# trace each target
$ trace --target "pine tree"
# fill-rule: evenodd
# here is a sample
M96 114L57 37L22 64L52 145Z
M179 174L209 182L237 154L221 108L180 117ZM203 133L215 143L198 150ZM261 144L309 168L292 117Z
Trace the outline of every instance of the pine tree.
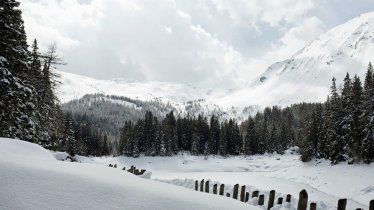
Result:
M218 154L219 144L221 136L220 137L221 132L220 131L220 127L219 122L216 116L214 114L210 119L209 143L210 147L210 154Z
M71 161L75 161L75 156L77 152L77 140L76 142L73 126L72 116L71 113L67 113L65 116L65 125L64 140L66 143L66 147L67 145L66 151L69 155L69 157Z
M363 138L361 148L361 155L362 159L365 163L369 163L374 161L374 87L373 70L373 66L369 63L366 75L364 84L363 99L363 107L362 105L363 114L361 117L361 125L365 125L365 129L363 131Z
M34 98L34 89L29 79L28 71L29 67L29 54L23 22L21 15L21 10L18 9L20 3L14 0L2 0L0 3L0 35L1 39L0 44L0 93L1 97L0 104L0 136L21 139L34 142L36 141L35 132L35 126L39 126L34 122L35 116L35 101L30 100Z
M301 159L303 162L310 161L314 156L315 158L317 153L318 137L319 139L318 132L318 117L316 112L314 111L311 115L310 119L305 130L306 130L306 135L301 136L300 149Z
M244 154L247 155L253 155L258 153L258 139L257 139L255 123L252 117L251 116L248 120L248 122L246 130L246 134L244 140Z
M219 154L223 156L226 156L228 153L228 148L227 148L229 136L228 133L228 123L226 119L225 122L221 123L221 136L219 144Z
M328 135L330 144L329 147L329 156L333 164L335 164L340 161L344 160L344 148L345 144L341 141L341 133L339 124L341 121L341 100L336 87L336 79L334 78L333 77L332 82L330 97L330 101L329 105L330 109L330 124L328 127Z
M351 142L353 138L352 128L353 126L353 113L354 109L353 104L353 94L352 83L349 74L347 73L345 78L344 79L344 83L342 91L341 100L341 119L339 123L339 126L341 129L340 144L344 146L342 147L343 151L341 153L344 155L350 155L353 159L352 155L354 154L347 154L351 152L349 152L349 142Z
M350 133L351 138L348 142L348 155L353 158L355 162L359 162L361 159L361 148L363 136L363 133L364 125L361 124L360 119L362 115L363 93L363 91L361 83L359 77L358 78L356 74L353 81L352 90L352 118L351 135Z

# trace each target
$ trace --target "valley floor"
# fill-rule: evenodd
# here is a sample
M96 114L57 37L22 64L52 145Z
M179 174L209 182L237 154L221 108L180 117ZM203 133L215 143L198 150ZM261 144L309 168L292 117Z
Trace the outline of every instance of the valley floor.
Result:
M249 190L258 190L266 195L269 191L274 189L276 192L276 197L290 194L297 198L299 193L302 189L306 189L309 195L310 201L317 202L317 209L336 209L338 199L343 198L348 198L347 208L350 209L362 208L367 209L370 200L374 199L374 164L350 165L343 163L333 166L326 160L314 160L308 163L301 162L297 153L297 147L292 150L288 150L285 155L272 154L249 156L241 156L224 158L220 156L193 156L181 153L176 156L170 157L148 157L142 156L138 158L120 157L97 157L93 158L79 157L82 162L106 165L111 164L117 164L118 168L129 167L134 164L137 168L143 168L152 172L152 179L173 184L182 186L193 189L195 180L207 179L211 181L211 190L214 183L223 183L228 186L227 191L230 192L234 184L246 185ZM294 204L298 202L293 200Z
M256 199L251 200L246 204L226 197L193 191L194 181L202 179L211 180L211 185L215 183L226 183L226 191L231 193L233 184L246 185L248 191L258 190L265 195L266 200L269 191L275 189L276 198L290 193L293 197L290 205L276 206L271 210L292 210L296 208L298 194L302 189L306 189L309 195L309 201L317 202L317 209L336 209L336 205L339 198L348 198L347 208L352 210L358 208L368 209L369 200L374 199L374 164L368 165L350 165L343 163L332 166L325 160L313 161L309 163L302 163L295 149L288 151L285 155L271 154L255 156L239 156L226 158L219 156L193 156L181 153L172 157L146 157L142 156L138 158L118 157L86 157L78 156L78 162L57 161L66 157L66 153L60 152L50 152L37 145L22 141L11 139L0 138L0 209L167 209L218 209L251 209L255 210L266 209L266 205L260 208L249 204L255 204ZM151 180L137 177L120 169L124 167L128 168L132 165L152 172ZM109 168L108 164L117 164L117 168Z

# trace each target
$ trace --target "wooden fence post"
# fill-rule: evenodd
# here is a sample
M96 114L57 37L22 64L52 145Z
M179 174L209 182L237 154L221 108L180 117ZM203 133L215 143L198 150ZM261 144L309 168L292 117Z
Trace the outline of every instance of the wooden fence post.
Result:
M217 194L217 184L214 184L213 187L213 194Z
M267 209L270 210L270 207L271 209L274 205L275 194L275 190L271 190L269 194L268 207Z
M286 198L286 202L290 202L289 203L291 202L291 197L293 197L289 194L287 194Z
M230 197L230 193L227 192L226 195L228 197Z
M374 210L374 200L371 200L369 204L369 210Z
M200 183L200 191L203 192L204 183L204 179L202 179Z
M311 204L310 202L310 210L316 210L316 203L312 202Z
M262 206L263 204L264 206L264 194L260 194L262 195L259 195L258 205Z
M195 190L198 191L198 180L195 180Z
M338 202L337 210L345 210L346 209L347 199L339 199Z
M223 195L222 196L224 195L224 190L225 186L226 185L222 184L221 183L219 191L219 195Z
M209 181L206 181L205 186L205 192L208 193L209 193Z
M249 198L249 192L246 192L245 198L245 202L248 202Z
M277 203L278 204L282 204L283 202L283 197L279 197Z
M244 202L245 201L245 197L246 193L245 190L246 186L244 184L241 188L240 199L240 201Z
M237 185L234 185L233 194L233 199L238 199L238 193L239 189L237 188L239 188L239 184L235 184Z
M259 191L255 190L257 191L253 191L252 194L252 198L260 196L259 195Z
M299 198L297 210L306 210L307 208L308 199L308 195L305 189L303 190L299 193Z

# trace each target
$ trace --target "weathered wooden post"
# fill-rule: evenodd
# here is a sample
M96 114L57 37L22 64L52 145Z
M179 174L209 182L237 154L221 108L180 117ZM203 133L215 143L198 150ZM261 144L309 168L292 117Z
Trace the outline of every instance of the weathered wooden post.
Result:
M374 210L374 200L371 200L369 204L369 210Z
M195 180L195 191L198 191L198 180Z
M238 199L239 184L235 184L237 185L234 185L233 194L233 199Z
M241 188L240 199L240 201L244 202L245 200L245 194L246 194L245 190L246 186L244 184Z
M275 194L275 190L271 190L269 194L268 207L267 209L270 210L270 207L271 209L274 205Z
M246 192L245 198L245 202L248 202L249 198L249 192Z
M219 185L215 184L213 186L213 194L217 194L217 186Z
M310 209L308 210L316 210L316 205L317 207L316 203L312 202L311 204L310 202Z
M283 197L279 197L277 201L277 204L282 204L283 202Z
M223 195L222 196L224 195L224 190L225 186L226 185L222 184L221 183L219 191L219 195Z
M258 205L262 206L263 204L264 206L264 194L260 194L262 195L259 195Z
M306 210L307 208L308 199L308 195L305 189L303 190L299 193L299 198L297 210Z
M200 191L203 192L204 183L204 179L202 179L200 183Z
M252 194L252 198L257 197L258 197L259 193L259 191L255 190L257 191L253 191Z
M208 193L209 193L209 181L206 181L205 184L205 192Z
M228 197L230 197L230 193L227 192L226 195Z
M337 210L345 210L346 209L347 199L339 199L338 202Z
M287 194L286 198L286 202L290 202L289 203L291 202L291 197L293 197L289 194Z

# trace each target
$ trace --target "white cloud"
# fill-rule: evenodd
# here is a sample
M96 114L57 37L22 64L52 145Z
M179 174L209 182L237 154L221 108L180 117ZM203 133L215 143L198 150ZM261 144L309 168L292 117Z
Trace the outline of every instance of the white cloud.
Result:
M276 1L268 0L247 1L243 0L230 1L218 0L165 1L95 0L83 2L76 0L20 0L29 39L38 38L43 46L55 41L69 65L64 68L68 71L105 79L116 77L122 77L129 79L183 82L205 87L233 87L243 82L247 82L257 75L273 62L287 58L325 29L325 25L317 18L307 13L315 6L312 0L299 1L295 0Z

